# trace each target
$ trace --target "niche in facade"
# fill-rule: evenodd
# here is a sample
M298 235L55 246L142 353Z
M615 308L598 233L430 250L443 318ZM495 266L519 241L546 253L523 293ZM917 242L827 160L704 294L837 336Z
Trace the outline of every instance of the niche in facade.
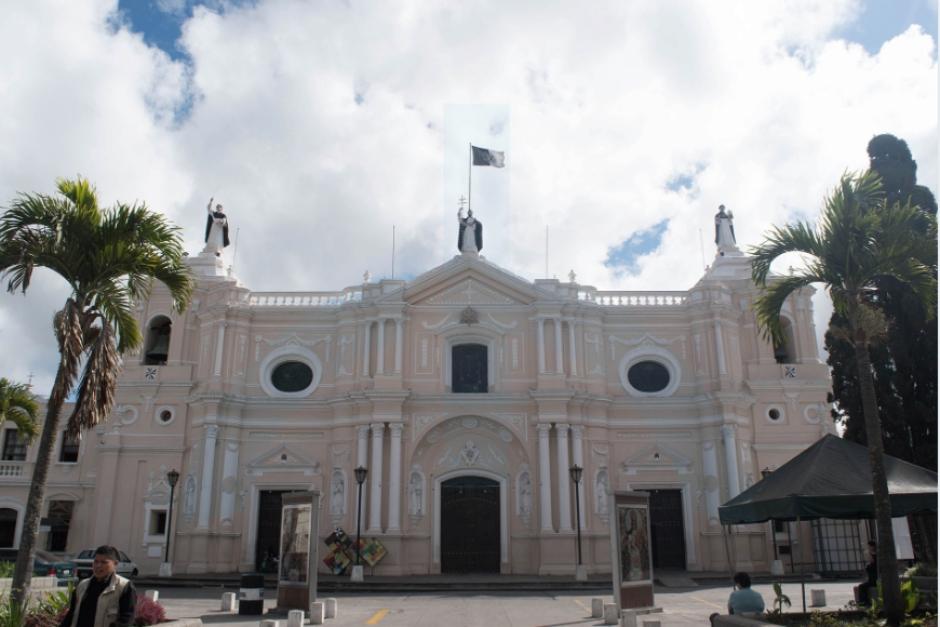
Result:
M171 333L171 322L166 316L157 316L150 323L145 344L144 361L144 365L165 365L167 362Z

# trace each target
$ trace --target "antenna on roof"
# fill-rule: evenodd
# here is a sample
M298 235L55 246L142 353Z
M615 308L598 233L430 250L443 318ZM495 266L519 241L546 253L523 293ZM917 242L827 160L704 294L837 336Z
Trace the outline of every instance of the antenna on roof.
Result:
M546 225L545 234L545 271L544 275L546 279L549 278L549 273L548 269L549 265L549 227L550 226Z
M391 273L391 279L395 279L395 243L396 227L393 223L392 228L392 250Z

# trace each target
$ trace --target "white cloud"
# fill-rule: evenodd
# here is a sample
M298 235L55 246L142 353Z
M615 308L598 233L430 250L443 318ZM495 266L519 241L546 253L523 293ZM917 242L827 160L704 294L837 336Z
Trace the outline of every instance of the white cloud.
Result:
M0 55L21 60L0 66L0 82L7 87L0 150L0 203L22 190L52 191L54 178L82 173L97 183L105 201L143 199L184 226L189 250L200 249L205 203L211 195L224 204L239 232L237 274L250 289L331 289L357 283L366 268L376 277L389 272L391 226L397 226L397 273L418 273L454 255L456 198L466 192L466 142L508 151L506 170L474 169L474 209L486 226L485 256L531 279L544 275L544 226L551 229L550 273L563 278L572 267L582 282L610 289L687 289L701 275L700 229L711 259L711 219L720 202L735 212L739 241L753 245L769 224L816 216L823 196L844 170L866 167L865 145L872 135L888 131L906 139L919 163L919 181L936 190L936 43L915 26L886 44L876 56L831 36L861 11L857 1L593 3L589 12L565 2L497 3L311 3L289 0L228 7L223 15L201 8L184 24L182 44L193 58L191 72L124 29L107 25L116 2L38 2L8 7L0 31ZM47 332L50 300L30 294L26 299L0 299L0 321L19 324L13 352L0 357L0 374L55 361L45 348L23 342ZM666 218L671 222L659 249L639 261L639 274L621 276L603 265L609 248ZM677 174L701 169L689 193L670 193L664 185ZM191 116L175 127L172 111L193 94Z

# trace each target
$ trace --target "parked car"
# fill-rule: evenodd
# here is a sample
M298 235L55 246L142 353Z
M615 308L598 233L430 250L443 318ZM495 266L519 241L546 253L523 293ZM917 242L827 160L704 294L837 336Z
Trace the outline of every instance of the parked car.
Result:
M56 576L58 585L63 586L76 579L76 567L75 562L66 556L59 556L46 550L39 549L35 550L33 576ZM17 549L6 548L0 550L0 561L15 563L18 553Z
M95 553L95 548L80 551L76 556L74 561L77 577L81 580L92 576L92 565ZM120 575L129 578L136 577L139 571L137 566L124 552L119 550L118 552L120 559L117 565L116 572Z

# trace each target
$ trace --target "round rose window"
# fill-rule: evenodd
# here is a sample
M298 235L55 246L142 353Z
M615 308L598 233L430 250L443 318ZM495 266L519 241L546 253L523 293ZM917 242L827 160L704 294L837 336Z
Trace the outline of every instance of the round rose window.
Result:
M278 391L285 392L297 392L302 391L308 388L312 382L313 378L313 371L307 364L297 361L287 361L276 366L271 374L271 382Z
M630 367L627 374L630 385L640 392L653 393L664 390L669 384L670 380L670 375L668 369L659 362L647 360L636 363Z

